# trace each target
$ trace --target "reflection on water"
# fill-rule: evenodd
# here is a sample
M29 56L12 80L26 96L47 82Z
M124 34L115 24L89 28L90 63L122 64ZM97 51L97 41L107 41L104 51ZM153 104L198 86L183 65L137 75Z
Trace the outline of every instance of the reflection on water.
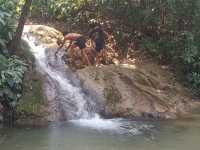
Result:
M143 134L120 134L122 133L115 130L111 130L108 128L95 128L90 126L83 125L83 126L76 122L71 122L52 125L47 128L27 128L5 129L0 129L0 150L12 150L16 149L21 150L200 150L200 120L185 120L183 121L169 121L157 123L141 122L129 122L129 127L132 123L132 128L139 129L143 125L147 126L152 125L151 128L141 128L144 130L140 130ZM122 120L120 122L127 125L127 119L124 123ZM109 125L114 125L109 123L105 125ZM118 125L120 124L118 121ZM84 119L83 122L84 125Z

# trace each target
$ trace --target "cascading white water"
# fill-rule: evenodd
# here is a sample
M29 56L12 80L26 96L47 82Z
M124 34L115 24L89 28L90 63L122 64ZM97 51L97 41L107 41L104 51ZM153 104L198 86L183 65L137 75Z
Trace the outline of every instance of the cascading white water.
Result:
M65 66L61 60L60 56L57 57L59 58L55 58L53 54L53 56L49 58L46 51L48 50L45 46L37 42L37 39L29 33L29 31L28 27L25 27L23 38L26 42L27 41L34 56L37 64L38 69L41 73L49 78L50 78L49 81L54 87L50 89L55 91L49 91L52 92L57 92L57 103L59 103L60 107L63 107L62 113L65 113L67 119L82 118L89 118L91 115L91 111L90 113L87 109L87 102L86 97L82 91L81 92L81 88L76 86L72 84L67 75L64 71L64 69L67 70L63 67ZM73 107L73 110L69 111L71 108L69 107ZM53 63L54 67L50 64Z

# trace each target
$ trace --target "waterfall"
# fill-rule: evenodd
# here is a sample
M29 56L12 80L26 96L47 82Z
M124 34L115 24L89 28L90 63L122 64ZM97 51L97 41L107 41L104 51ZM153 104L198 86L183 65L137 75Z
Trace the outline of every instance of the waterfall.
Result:
M135 135L140 134L147 130L148 131L154 127L151 125L147 125L142 123L124 119L119 118L113 119L103 119L97 114L98 106L90 96L86 95L81 88L79 81L65 64L62 60L62 52L56 59L55 54L55 48L52 49L45 47L45 44L39 42L34 36L29 33L29 29L26 25L23 34L23 39L28 43L33 54L35 58L36 68L42 75L44 83L44 87L48 101L49 105L50 112L53 114L50 120L54 121L65 120L76 125L84 127L88 127L94 129L110 131L114 131L121 134L127 134Z
M50 102L52 107L50 111L54 111L54 119L52 120L56 120L55 118L59 119L59 120L83 118L90 118L95 115L94 114L89 108L92 104L89 105L89 103L92 103L89 97L86 95L84 93L80 87L80 85L73 84L72 80L76 80L73 76L69 68L68 67L67 69L65 64L62 60L60 55L56 58L54 55L55 50L50 49L46 47L42 43L38 42L36 38L29 33L29 30L26 26L23 35L23 39L29 44L31 51L33 54L35 58L38 71L44 76L46 81L45 86L46 91L47 99L51 99Z

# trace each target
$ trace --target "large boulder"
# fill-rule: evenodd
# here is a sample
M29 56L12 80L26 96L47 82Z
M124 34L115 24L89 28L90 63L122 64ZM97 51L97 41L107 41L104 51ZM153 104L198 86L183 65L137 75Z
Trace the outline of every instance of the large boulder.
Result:
M30 33L37 37L41 43L49 45L56 44L58 39L63 39L63 34L57 30L48 26L40 25L26 25L26 27L25 28L29 30L29 34Z
M197 103L193 101L187 93L189 92L179 85L167 71L163 70L157 66L149 66L145 65L138 68L133 65L123 64L125 65L114 66L114 65L98 67L90 67L77 71L77 73L82 82L83 87L86 91L92 95L95 100L99 103L101 108L100 113L105 116L120 117L134 117L151 118L174 119L179 117L186 116L194 106L197 106Z

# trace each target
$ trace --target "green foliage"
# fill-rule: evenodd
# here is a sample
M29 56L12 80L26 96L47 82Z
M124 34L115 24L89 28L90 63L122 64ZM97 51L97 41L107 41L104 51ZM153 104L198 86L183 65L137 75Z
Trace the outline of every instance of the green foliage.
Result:
M0 53L5 53L7 43L12 39L14 31L15 31L15 27L17 14L16 11L16 7L18 0L0 0L0 32L1 30L0 39Z
M9 105L13 107L15 106L17 101L21 96L22 87L23 77L27 67L25 63L15 56L13 56L7 59L2 55L0 55L0 103L5 102Z
M36 16L36 17L40 16L44 17L53 18L70 21L72 18L73 20L75 16L76 18L79 14L80 9L84 7L90 0L54 0L40 0L36 1L33 1L31 14L33 15L31 16Z
M123 50L121 52L122 56L125 56L128 50L127 38L125 34L126 33L122 33L124 32L122 31L118 29L119 30L116 30L113 34L115 38L116 42L117 40L117 45Z
M200 86L200 73L198 72L192 72L190 77L189 80L193 85L197 90Z

